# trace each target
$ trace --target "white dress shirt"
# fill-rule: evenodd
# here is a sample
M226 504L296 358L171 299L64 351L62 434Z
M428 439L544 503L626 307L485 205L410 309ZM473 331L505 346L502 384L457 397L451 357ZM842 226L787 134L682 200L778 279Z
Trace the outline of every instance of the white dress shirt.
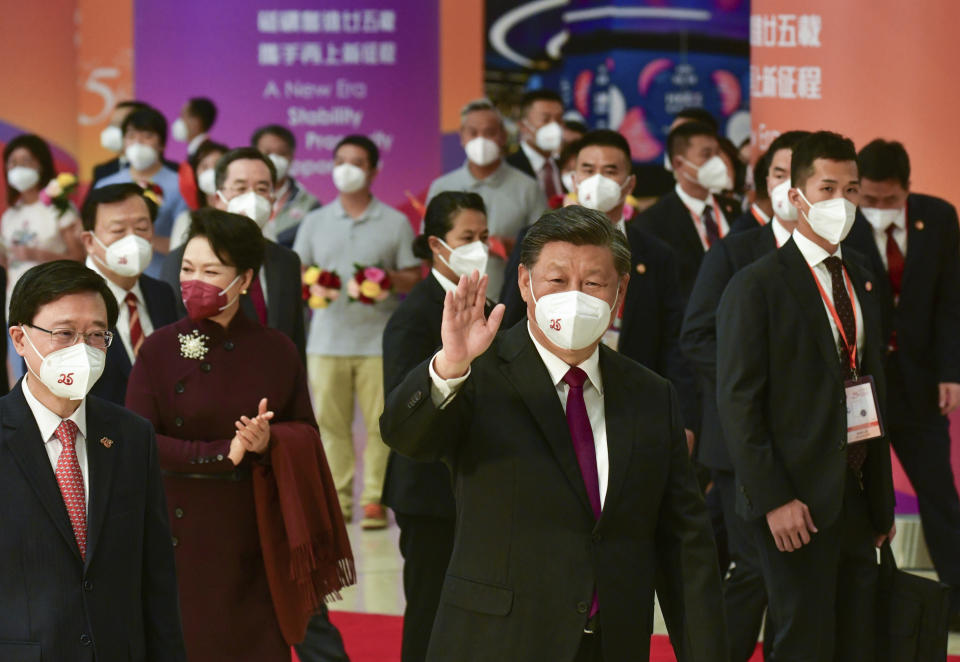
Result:
M774 235L777 248L782 247L791 236L791 231L784 227L778 218L774 217L772 221L772 228Z
M187 148L187 152L189 156L194 155L202 143L207 140L209 134L205 133L201 133L193 138L188 144Z
M24 396L36 422L54 473L55 475L62 448L62 444L55 432L63 420L39 401L30 390L29 382L35 378L29 372L22 381L22 388ZM75 451L83 478L85 493L85 502L89 509L89 477L88 464L85 440L87 430L86 421L85 398L74 412L68 419L74 422L79 430L75 443Z
M546 158L525 140L520 142L520 147L527 157L536 178L540 183L540 172L546 162ZM562 193L564 191L560 175L560 169L558 165L554 163L553 175L555 190Z
M794 241L807 263L813 271L830 301L830 305L835 305L833 299L833 285L831 276L823 261L831 255L825 250L798 232L794 232L793 237ZM856 339L858 356L862 355L864 336L864 328L862 310L855 289L852 294L856 320ZM825 301L824 310L828 318L834 338L834 343L839 354L840 335L836 323ZM835 256L842 259L841 248L838 246Z
M751 206L751 212L761 225L764 225L770 222L772 216L769 216L762 210L758 204L754 203Z
M130 320L129 311L125 300L128 292L106 277L100 267L92 257L88 255L85 263L87 267L103 277L117 301L119 312L116 328L130 361L131 365L136 361L130 337ZM129 292L133 293L137 300L137 310L144 339L152 333L154 328L138 279L134 286Z
M457 284L447 278L435 268L431 268L431 273L433 276L439 283L445 292L455 291L457 287Z
M597 347L589 358L577 365L586 373L588 378L583 387L583 396L594 439L598 474L601 509L604 503L609 479L609 462L602 379L599 368L599 347ZM545 348L534 336L528 322L528 333L549 373L564 411L566 410L569 387L562 379L572 367ZM470 370L462 377L446 380L442 379L434 370L434 360L430 359L429 370L432 382L431 391L431 398L435 406L442 407L447 405L470 375Z
M691 218L705 251L709 249L708 237L705 225L702 220L704 209L709 203L713 219L717 223L720 238L726 237L729 232L729 225L713 194L709 194L706 199L700 200L686 193L678 182L675 186L675 190L681 200L691 212Z
M907 244L906 213L905 207L900 212L892 224L894 226L893 237L900 250L902 255L906 258ZM876 225L864 214L865 217L871 225L875 242L880 256L885 268L889 269L887 257L887 229L889 225L882 227Z

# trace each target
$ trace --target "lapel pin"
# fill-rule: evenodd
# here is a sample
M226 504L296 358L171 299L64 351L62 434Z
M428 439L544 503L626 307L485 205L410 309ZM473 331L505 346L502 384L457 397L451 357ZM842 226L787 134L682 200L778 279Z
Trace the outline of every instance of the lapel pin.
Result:
M868 292L872 291L873 287L872 282L870 281L866 281L865 284L865 290Z
M917 220L914 225L916 229L921 231L924 229L925 225L923 221L921 220Z
M107 437L103 437L100 441L100 444L106 448L111 448L113 444L113 440Z
M645 264L641 263L637 263L636 270L638 274L643 274L646 272L646 268Z

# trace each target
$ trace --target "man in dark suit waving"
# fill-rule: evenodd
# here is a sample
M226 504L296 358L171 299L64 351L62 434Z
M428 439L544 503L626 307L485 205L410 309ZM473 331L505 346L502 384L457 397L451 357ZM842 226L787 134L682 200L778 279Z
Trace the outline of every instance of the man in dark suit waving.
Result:
M456 538L429 647L427 660L639 660L648 658L655 583L680 660L727 660L718 574L710 526L689 459L677 399L668 382L599 343L629 281L630 256L626 241L602 213L573 205L544 215L526 235L519 278L529 317L495 338L504 311L500 305L484 318L486 277L462 277L456 291L446 293L441 334L444 348L414 369L389 395L381 422L384 440L399 452L420 459L442 459L451 468L457 509Z
M834 133L817 132L801 140L792 151L790 201L799 210L798 227L782 248L765 256L735 274L721 300L717 320L717 393L719 414L738 485L737 513L748 522L757 549L774 625L773 660L846 661L873 660L877 568L874 546L893 536L893 491L889 450L880 419L885 389L880 305L872 277L838 246L852 226L860 188L853 142Z
M867 256L878 281L878 291L884 310L884 338L888 343L886 370L888 386L888 426L890 440L917 494L924 535L940 580L951 586L951 629L960 630L960 505L950 461L950 440L947 415L960 405L960 236L956 208L941 198L910 192L910 161L903 144L876 139L860 151L861 207L846 244Z
M122 408L87 394L101 373L117 316L117 301L101 277L75 261L55 261L36 266L21 277L11 296L9 332L16 350L25 360L29 373L0 403L0 556L0 657L6 661L39 661L145 660L179 662L186 660L179 613L173 551L153 429L146 421Z

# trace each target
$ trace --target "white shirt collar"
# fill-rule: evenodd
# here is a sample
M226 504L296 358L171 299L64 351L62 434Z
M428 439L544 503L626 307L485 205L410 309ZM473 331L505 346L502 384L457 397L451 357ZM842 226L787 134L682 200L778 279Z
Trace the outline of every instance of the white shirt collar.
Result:
M85 262L85 266L94 271L105 280L110 290L114 295L119 305L124 305L127 291L120 287L106 276L101 269L92 256L88 255ZM139 277L130 291L136 296L138 303L146 305L140 286Z
M549 373L553 384L557 386L561 383L571 366L544 347L535 337L528 320L527 325L528 333ZM599 368L599 344L590 357L576 366L583 370L591 383L602 396L603 392L602 381Z
M620 219L613 224L619 231L626 236L626 222L625 218L621 215Z
M446 277L435 268L431 268L431 272L434 277L439 283L445 292L455 291L458 285L454 283Z
M520 141L520 147L529 160L532 169L535 174L540 172L546 161L545 157L538 152L535 148L528 144L526 140Z
M714 218L719 222L717 215L720 213L710 193L705 200L700 200L686 193L682 188L678 182L675 186L675 190L683 203L699 218L703 215L704 209L709 203L713 209Z
M794 232L792 236L797 246L807 263L811 268L815 267L823 262L826 258L831 256L827 251L809 239L799 232ZM841 248L839 245L837 250L833 255L842 259Z
M777 217L773 217L772 222L772 230L774 234L777 246L782 247L790 238L792 233L786 228L785 228Z
M28 381L35 377L28 371L21 383L24 396L38 426L42 438L45 444L53 439L56 430L63 420L39 401L29 388ZM65 420L71 420L76 424L81 435L86 439L86 401L84 397L77 409Z
M758 204L754 203L751 206L752 212L762 218L765 224L770 222L771 216L767 215L759 206Z
M208 133L201 133L189 142L187 148L187 153L192 156L197 150L202 143L208 138Z

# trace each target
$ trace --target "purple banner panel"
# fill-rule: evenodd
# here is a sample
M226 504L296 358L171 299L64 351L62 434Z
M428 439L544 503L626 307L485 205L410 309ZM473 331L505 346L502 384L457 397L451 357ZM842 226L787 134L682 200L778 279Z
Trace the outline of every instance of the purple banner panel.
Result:
M161 2L137 2L135 18L135 76L137 97L157 107L172 123L189 97L206 95L216 103L220 112L210 137L233 147L247 145L255 128L272 122L292 129L299 143L290 173L325 203L336 195L331 179L333 148L342 136L358 132L368 136L381 148L381 171L374 183L374 193L390 206L405 206L408 191L417 195L440 173L438 41L438 0L234 0L228 4L190 0L165 0ZM179 161L185 159L186 145L168 140L167 158Z

